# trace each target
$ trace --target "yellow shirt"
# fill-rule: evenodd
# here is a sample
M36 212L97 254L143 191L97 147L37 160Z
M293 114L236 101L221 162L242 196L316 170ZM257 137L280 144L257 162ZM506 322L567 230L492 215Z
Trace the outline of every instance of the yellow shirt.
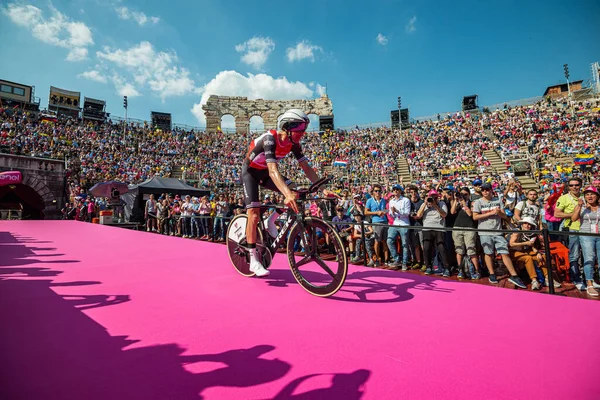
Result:
M556 209L568 214L573 212L578 203L578 198L575 197L568 193L559 197L559 198L556 204ZM580 221L573 222L570 218L564 218L564 226L569 229L575 231L579 231L580 227Z

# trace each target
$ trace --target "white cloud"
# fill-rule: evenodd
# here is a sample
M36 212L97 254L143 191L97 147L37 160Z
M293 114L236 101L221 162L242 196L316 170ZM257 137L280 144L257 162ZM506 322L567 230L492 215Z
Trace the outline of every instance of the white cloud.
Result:
M324 50L319 46L311 44L309 41L305 40L304 41L298 42L295 47L291 47L286 49L287 58L289 62L299 61L304 59L308 59L313 63L315 59L315 52Z
M136 22L139 26L143 26L147 23L156 24L160 21L160 17L153 17L147 16L144 12L132 10L127 7L122 6L115 9L118 17L123 20L132 20Z
M413 16L409 21L405 27L406 32L408 33L412 33L416 31L416 25L417 17L415 16Z
M306 84L298 81L292 82L283 77L275 78L265 74L253 74L243 75L235 71L228 70L219 72L215 77L202 88L202 96L199 103L195 104L191 111L203 126L205 123L205 116L202 107L211 95L236 96L244 96L250 99L291 100L314 98L315 92ZM317 90L321 86L317 83Z
M376 39L379 44L383 46L387 45L388 41L387 37L386 37L380 33L379 33L376 38Z
M267 37L260 37L256 36L241 44L236 45L235 48L237 52L244 53L241 58L241 61L253 67L258 70L265 64L270 54L275 49L275 44L273 40Z
M136 97L141 95L135 87L131 82L126 82L124 78L119 75L114 73L111 79L117 89L117 93L121 96Z
M319 84L316 84L316 92L319 96L323 96L326 92L326 87Z
M107 83L108 80L100 71L96 70L89 70L78 75L78 77L79 77L94 81L101 83Z
M81 61L87 58L88 51L87 47L94 44L92 33L89 27L82 22L72 21L66 16L51 6L52 16L46 19L43 15L42 10L34 6L12 3L2 10L14 23L31 31L32 35L40 41L69 50L66 61Z
M81 47L77 47L79 48L74 48L70 50L66 58L67 61L74 61L72 62L87 60L88 52L87 48Z
M129 82L134 81L139 86L146 86L152 91L158 94L163 100L168 97L185 95L198 92L194 80L190 78L190 73L187 69L177 65L179 60L175 52L157 52L150 42L144 41L126 50L120 49L113 50L107 46L96 54L99 59L113 63L117 67L131 74ZM123 85L113 79L119 91Z

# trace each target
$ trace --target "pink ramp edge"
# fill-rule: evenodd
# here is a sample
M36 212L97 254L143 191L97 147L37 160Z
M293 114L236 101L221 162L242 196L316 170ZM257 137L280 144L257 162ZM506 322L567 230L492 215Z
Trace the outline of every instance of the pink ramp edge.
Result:
M309 295L294 281L283 253L276 256L269 279L244 278L231 267L225 246L110 227L66 221L3 221L0 226L0 350L2 365L1 399L356 399L599 399L600 391L596 383L600 324L600 303L393 272L351 266L346 284L335 298L325 299Z

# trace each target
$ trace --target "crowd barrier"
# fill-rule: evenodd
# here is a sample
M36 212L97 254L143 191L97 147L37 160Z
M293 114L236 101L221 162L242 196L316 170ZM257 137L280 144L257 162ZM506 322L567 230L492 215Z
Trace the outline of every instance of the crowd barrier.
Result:
M551 231L546 228L539 230L528 230L527 233L538 235L542 235L544 247L544 262L548 272L548 286L550 294L555 294L553 273L558 271L552 267L552 260L558 269L565 271L568 280L569 274L569 261L568 250L559 246L551 246L557 241L551 242L551 237L564 236L591 236L598 237L600 234L583 233L576 231ZM377 226L403 228L408 230L425 231L437 231L450 232L457 231L483 233L500 233L504 235L525 232L521 230L515 229L490 230L455 227L434 228L419 226L398 226L381 223L373 223L362 221L359 223L355 221L348 221L340 222L326 221L331 225L361 225L362 244L366 244L365 230L365 226ZM364 257L363 263L366 265L367 257Z
M553 241L550 239L562 236L589 236L598 237L600 234L583 233L576 231L551 231L546 228L536 230L528 230L527 233L543 236L544 260L545 266L548 271L548 289L550 294L555 294L554 282L554 278L553 274L561 271L566 273L567 280L569 277L569 260L568 249L558 241ZM375 227L380 226L388 228L393 227L406 229L410 231L437 231L450 232L457 231L483 233L500 233L504 235L525 232L521 230L515 229L489 230L454 227L435 228L419 226L399 226L382 223L375 223L364 221L359 222L353 221L334 222L329 220L325 220L330 226L341 225L349 225L354 226L359 225L361 228L361 245L365 246L363 250L363 265L366 265L368 261L366 245L365 228L367 226ZM192 216L190 220L195 220L209 219L208 225L211 237L214 230L215 216ZM227 224L234 216L220 218L223 220L223 236L225 236L227 228ZM273 208L284 208L284 205L272 205ZM481 269L485 268L482 262ZM449 256L454 256L454 254L449 254Z

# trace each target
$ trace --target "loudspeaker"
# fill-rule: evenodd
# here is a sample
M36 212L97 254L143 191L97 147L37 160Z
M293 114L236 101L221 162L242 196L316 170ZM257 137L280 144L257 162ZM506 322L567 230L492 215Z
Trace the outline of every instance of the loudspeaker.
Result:
M328 116L319 116L319 130L323 131L326 130L333 130L334 128L334 117L335 116L332 115Z
M473 95L471 96L467 96L463 97L462 108L463 111L467 111L476 109L478 108L477 103L477 95Z
M406 128L410 126L409 117L409 111L406 107L405 109L401 109L399 113L400 115L400 122L402 126L402 128Z
M397 110L393 110L390 112L391 122L391 127L394 128L398 128L399 126L399 111Z

